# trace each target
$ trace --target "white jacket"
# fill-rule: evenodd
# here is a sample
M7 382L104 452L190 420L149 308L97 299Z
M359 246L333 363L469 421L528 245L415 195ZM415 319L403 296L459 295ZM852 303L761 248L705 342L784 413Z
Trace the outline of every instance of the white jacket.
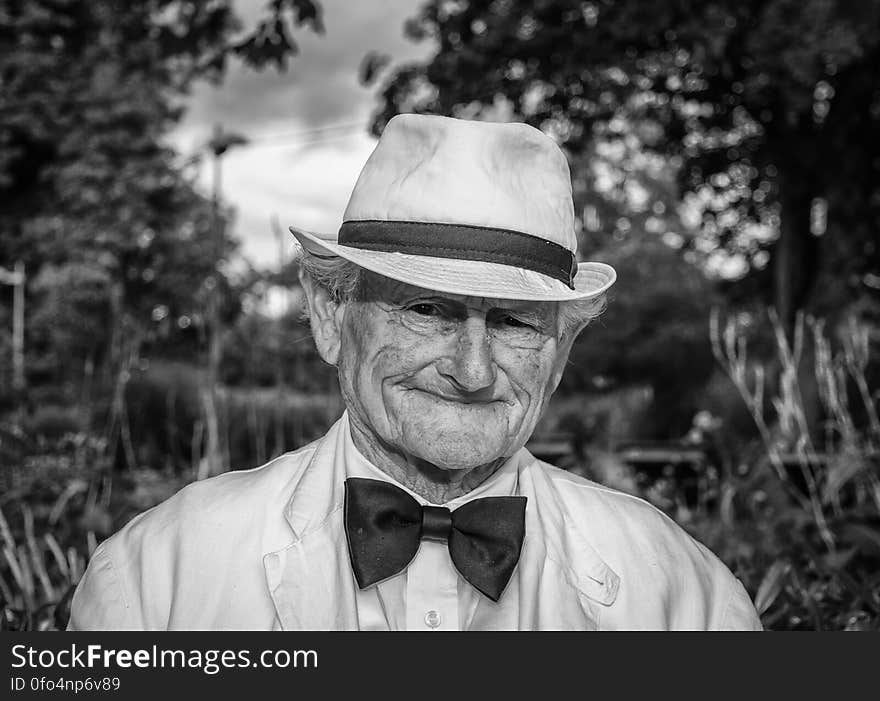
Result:
M346 425L345 416L320 440L254 470L233 472L187 486L165 502L134 519L97 549L74 596L69 630L144 629L150 630L209 629L357 630L358 622L354 582L343 529L343 467L337 458ZM526 534L519 564L500 602L484 601L471 629L629 630L638 629L761 630L761 623L743 586L714 555L653 506L637 498L599 486L535 459L524 450L520 455L519 494L527 497Z

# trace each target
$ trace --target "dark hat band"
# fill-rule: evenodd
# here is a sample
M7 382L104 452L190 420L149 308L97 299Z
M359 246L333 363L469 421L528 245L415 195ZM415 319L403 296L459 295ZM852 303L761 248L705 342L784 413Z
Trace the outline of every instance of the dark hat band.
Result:
M345 221L339 230L338 244L354 248L453 259L478 261L514 266L544 274L566 284L570 289L574 289L574 277L577 271L576 258L570 250L556 243L518 231L468 225L402 221L370 220Z

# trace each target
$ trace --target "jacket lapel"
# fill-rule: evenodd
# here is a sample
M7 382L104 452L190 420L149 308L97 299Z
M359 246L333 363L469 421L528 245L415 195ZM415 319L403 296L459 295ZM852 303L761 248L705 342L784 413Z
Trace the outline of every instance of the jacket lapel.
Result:
M570 513L544 471L540 469L534 457L527 453L520 475L519 491L529 498L526 519L526 532L518 578L518 629L523 630L598 630L602 611L612 605L617 597L620 581L619 577L604 561L583 535L579 523L586 515Z
M287 546L264 555L263 560L267 584L275 606L281 628L285 630L356 630L358 626L355 583L350 564L343 524L344 480L345 476L343 443L348 426L347 417L343 416L321 440L295 488L285 510L285 516L293 535L293 541Z

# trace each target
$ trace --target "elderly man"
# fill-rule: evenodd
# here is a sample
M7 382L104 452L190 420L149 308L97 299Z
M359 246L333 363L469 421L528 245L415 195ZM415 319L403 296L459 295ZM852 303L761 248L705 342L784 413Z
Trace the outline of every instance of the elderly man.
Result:
M326 237L291 228L303 248L302 273L314 339L322 359L337 368L346 411L322 439L254 470L228 473L190 486L126 526L96 551L73 600L70 629L612 630L617 629L761 629L745 589L713 554L646 502L584 480L535 459L524 447L560 380L574 339L600 310L616 274L607 264L578 262L569 171L565 157L552 140L528 125L473 122L432 116L401 115L391 120L357 181L337 237Z

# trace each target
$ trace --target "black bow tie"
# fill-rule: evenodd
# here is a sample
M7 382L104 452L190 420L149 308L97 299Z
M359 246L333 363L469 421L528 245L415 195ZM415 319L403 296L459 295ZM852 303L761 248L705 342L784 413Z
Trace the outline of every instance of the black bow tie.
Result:
M358 585L362 589L396 574L406 568L415 556L422 538L447 542L452 562L461 575L473 586L494 601L498 601L518 562L525 530L524 518L527 497L486 497L473 500L452 511L444 507L422 506L402 489L383 481L359 478L345 479L345 526L351 562Z

